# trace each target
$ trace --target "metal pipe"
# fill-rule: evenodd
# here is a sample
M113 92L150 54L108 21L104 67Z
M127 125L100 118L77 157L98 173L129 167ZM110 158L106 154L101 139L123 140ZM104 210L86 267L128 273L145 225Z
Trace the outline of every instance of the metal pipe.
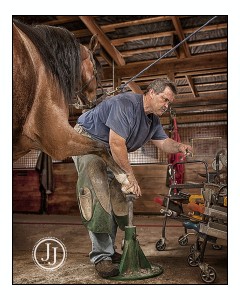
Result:
M135 199L135 195L131 194L127 194L126 196L126 200L128 205L128 225L129 227L133 227L133 200Z

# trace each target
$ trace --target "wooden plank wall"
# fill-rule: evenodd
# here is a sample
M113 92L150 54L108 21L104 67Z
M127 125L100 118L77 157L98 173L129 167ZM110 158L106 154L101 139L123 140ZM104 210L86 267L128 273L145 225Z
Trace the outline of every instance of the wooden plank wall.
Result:
M134 213L139 214L159 214L160 209L161 207L153 201L154 197L161 195L167 195L169 189L166 185L167 164L163 165L157 164L147 164L143 165L133 165L134 172L141 188L142 196L135 201L134 206ZM76 195L77 172L73 163L59 163L53 165L53 170L55 186L55 190L53 194L48 195L47 202L47 213L52 214L70 214L77 215L79 214ZM200 163L192 164L185 165L185 181L200 183L205 181L205 178L198 175L205 173L204 165ZM184 192L192 194L200 194L202 190L198 189L182 190ZM210 171L211 169L211 160L208 160Z
M77 173L75 169L74 163L53 163L53 172L55 189L54 193L47 195L46 210L47 214L64 214L77 215L79 214L76 195L76 191ZM134 165L133 169L142 191L142 196L134 202L134 212L142 214L159 214L160 206L153 201L154 197L161 195L167 195L168 191L166 184L167 165L153 164L146 165ZM31 171L14 171L13 176L13 212L40 212L41 206L41 194L39 190L39 173L33 170ZM185 181L190 182L204 182L205 178L198 175L205 173L204 166L203 164L190 164L185 166ZM202 191L199 189L193 189L191 190L183 190L183 192L194 194L198 194ZM212 171L211 166L211 159L208 159L209 167L209 171Z
M39 187L39 173L34 170L14 170L13 173L13 212L24 212L37 213L41 212L41 193Z
M54 193L47 195L46 208L46 212L49 214L60 214L79 215L76 194L77 173L75 169L74 163L53 163L53 173L55 189ZM153 164L149 164L145 165L134 165L133 169L142 191L142 196L134 202L134 213L143 214L159 214L160 206L153 201L155 196L168 194L168 188L166 184L167 165ZM41 212L41 194L39 190L39 175L37 171L31 170L15 170L13 173L13 212ZM198 175L205 173L204 165L200 163L196 164L189 164L185 165L185 182L204 182L205 178ZM192 189L190 190L181 190L184 192L192 194L197 194L201 193L201 189ZM213 171L211 167L212 158L207 160L209 167L209 171Z
M47 213L52 214L73 214L75 215L79 213L77 204L76 191L77 174L75 167L73 163L59 163L53 165L53 170L55 189L54 193L47 196ZM141 187L143 195L135 202L134 213L154 213L159 211L159 206L153 202L153 198L159 194L163 193L167 193L168 189L165 185L166 179L166 173L167 165L156 165L151 165L133 166L137 179Z
M77 173L75 169L74 163L53 163L53 172L55 187L54 193L47 195L46 212L50 214L70 214L79 215L76 194ZM154 202L153 198L159 194L167 195L168 191L166 183L167 164L145 164L143 165L134 165L133 168L142 191L142 197L136 200L134 206L134 212L144 214L158 214L160 209L159 205ZM13 171L13 212L39 212L41 204L41 194L39 190L39 180L38 173L34 170L26 172ZM190 138L194 138L222 136L223 140L223 146L227 146L227 125L222 126L182 128L179 129L183 143L189 143ZM186 167L185 178L186 181L203 182L204 178L198 176L198 173L204 173L204 169L198 166L191 165ZM209 171L212 172L211 163L214 157L201 157L209 163ZM201 191L194 190L192 191L185 191L197 194ZM193 157L196 159L200 157Z
M147 165L132 166L142 192L142 196L134 202L134 213L140 213L144 214L145 213L149 214L151 213L156 214L154 213L159 213L160 208L158 204L153 201L154 197L161 195L166 195L168 191L168 186L167 188L166 183L167 165L151 164Z
M79 212L77 203L76 192L77 172L75 168L74 163L53 163L53 172L54 182L55 188L54 193L47 195L47 205L46 209L48 214L74 214L72 215L79 214Z

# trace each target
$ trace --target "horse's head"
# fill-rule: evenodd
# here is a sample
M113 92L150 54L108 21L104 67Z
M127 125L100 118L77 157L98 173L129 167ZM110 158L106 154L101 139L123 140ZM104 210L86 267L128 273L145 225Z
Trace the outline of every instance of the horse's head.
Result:
M80 45L81 56L82 60L81 69L81 83L82 81L81 87L77 93L78 102L79 102L84 106L92 107L91 106L95 99L96 101L96 96L98 81L98 77L99 75L97 71L97 63L93 55L96 48L98 42L96 36L93 36L91 40L88 48L82 45Z

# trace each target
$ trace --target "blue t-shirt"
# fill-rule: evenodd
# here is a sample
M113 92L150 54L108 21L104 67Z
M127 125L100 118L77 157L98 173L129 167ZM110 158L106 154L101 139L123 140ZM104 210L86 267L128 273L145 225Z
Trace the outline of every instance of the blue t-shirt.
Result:
M122 93L105 100L92 109L81 115L78 119L77 123L83 126L83 127L93 138L102 142L109 147L109 131L111 129L126 140L127 151L130 152L137 150L150 140L164 140L168 137L163 128L158 117L153 114L145 115L143 104L143 95L128 92L126 93Z

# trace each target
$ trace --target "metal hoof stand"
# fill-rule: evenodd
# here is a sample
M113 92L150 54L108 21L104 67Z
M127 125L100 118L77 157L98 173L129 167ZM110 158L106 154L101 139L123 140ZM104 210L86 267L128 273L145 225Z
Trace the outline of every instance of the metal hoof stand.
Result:
M119 267L119 275L114 277L108 278L114 280L138 280L150 278L157 276L163 273L163 268L158 265L151 265L144 254L141 248L137 239L136 228L132 223L133 217L133 203L134 195L128 195L126 196L128 203L128 226L125 227L125 238L123 248L123 252L121 260Z

